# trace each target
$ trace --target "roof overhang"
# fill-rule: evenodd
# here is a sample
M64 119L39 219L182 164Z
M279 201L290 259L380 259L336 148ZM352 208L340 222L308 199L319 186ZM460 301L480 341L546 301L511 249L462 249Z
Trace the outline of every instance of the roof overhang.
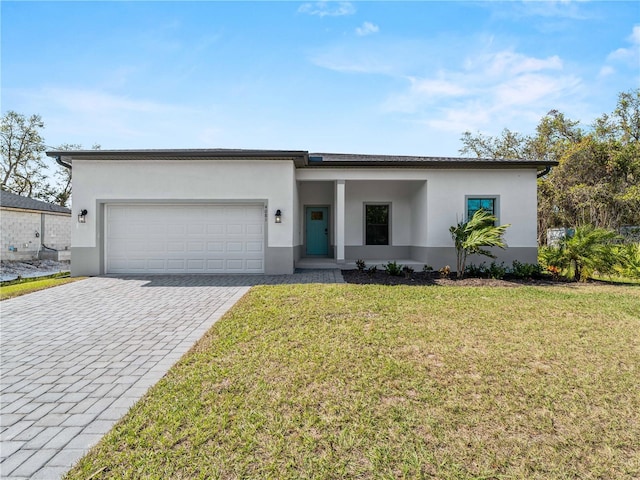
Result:
M46 152L47 156L54 157L60 163L71 165L74 160L108 160L112 161L151 160L169 160L173 161L196 160L292 160L297 168L334 168L338 167L355 168L428 168L451 169L499 169L532 168L541 169L558 165L556 161L538 161L522 159L508 159L410 156L350 154L320 153L311 153L299 150L261 150L239 149L150 149L146 150L101 150L51 151Z
M410 156L375 155L345 154L317 153L309 153L309 159L308 166L313 168L332 167L352 167L407 168L425 168L454 169L461 168L465 169L486 168L498 169L513 168L543 168L547 166L557 166L558 162L545 162L522 159L508 159L442 157Z
M271 160L293 160L297 168L305 166L307 162L308 152L293 150L260 150L238 149L149 149L147 150L104 150L46 151L47 155L72 165L73 160L120 160L124 161L131 160L170 160L174 161L189 160L226 160L230 159Z

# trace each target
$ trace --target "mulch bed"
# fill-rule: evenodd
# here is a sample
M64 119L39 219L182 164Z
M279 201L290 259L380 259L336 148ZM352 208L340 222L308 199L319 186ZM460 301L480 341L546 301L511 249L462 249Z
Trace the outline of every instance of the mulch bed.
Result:
M479 278L469 278L457 279L454 271L447 277L443 277L437 272L414 272L408 279L404 276L392 276L383 271L370 272L355 270L342 270L342 275L346 283L361 284L398 285L413 285L420 286L429 285L452 286L480 286L503 287L518 287L528 285L532 286L566 284L566 281L555 281L546 278L524 279L507 276L503 279Z

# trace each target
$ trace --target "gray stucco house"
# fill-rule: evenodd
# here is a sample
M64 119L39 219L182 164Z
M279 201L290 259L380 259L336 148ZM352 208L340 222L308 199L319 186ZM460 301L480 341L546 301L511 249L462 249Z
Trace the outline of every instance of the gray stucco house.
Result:
M0 229L2 233L0 259L5 260L27 260L46 257L62 260L70 260L71 232L71 209L0 190Z

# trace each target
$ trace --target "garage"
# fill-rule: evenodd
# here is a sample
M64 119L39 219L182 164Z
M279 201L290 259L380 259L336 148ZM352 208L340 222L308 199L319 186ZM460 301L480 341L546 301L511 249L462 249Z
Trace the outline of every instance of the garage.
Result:
M112 274L192 274L264 273L265 218L263 204L176 204L155 203L151 204L106 204L105 260L106 272Z

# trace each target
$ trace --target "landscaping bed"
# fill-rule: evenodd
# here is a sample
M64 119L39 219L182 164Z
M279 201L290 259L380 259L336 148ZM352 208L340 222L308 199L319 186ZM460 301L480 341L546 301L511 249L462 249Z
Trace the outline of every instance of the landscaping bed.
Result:
M400 285L413 285L420 286L429 285L452 286L485 286L516 287L526 285L555 285L557 284L566 285L567 282L562 280L555 280L550 276L534 278L518 278L514 276L506 275L503 279L467 277L461 279L457 278L454 271L447 276L443 276L438 272L415 272L408 276L403 275L399 276L390 275L383 270L376 271L342 270L342 274L345 282L355 284Z

